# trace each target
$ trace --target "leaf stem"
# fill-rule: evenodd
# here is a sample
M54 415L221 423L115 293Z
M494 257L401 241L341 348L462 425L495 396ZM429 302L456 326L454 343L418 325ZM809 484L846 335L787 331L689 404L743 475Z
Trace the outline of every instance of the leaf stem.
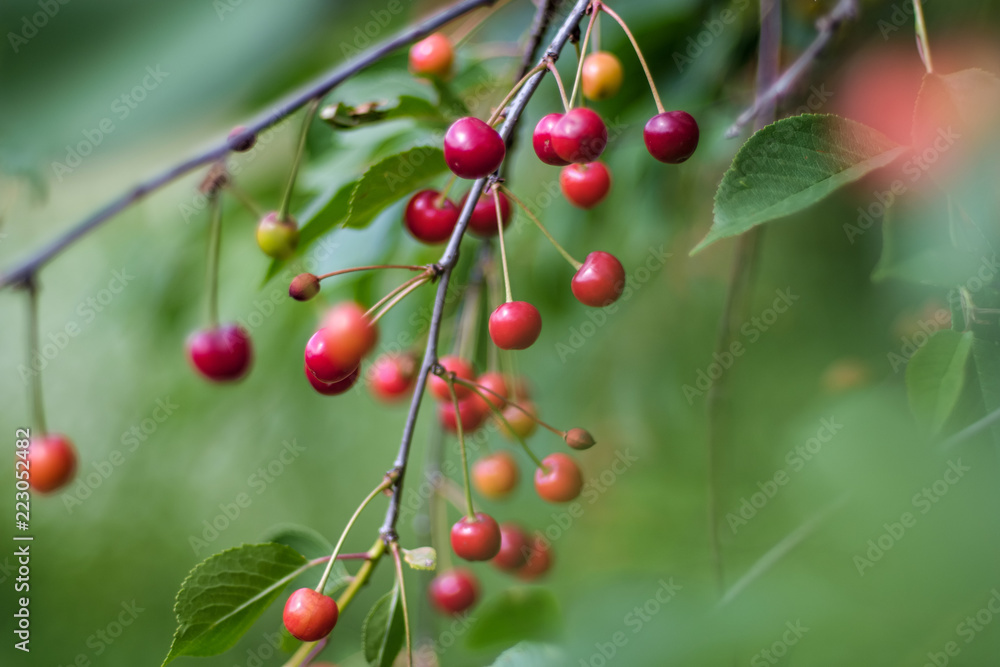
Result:
M454 387L456 379L452 373L446 371L441 377L444 379L447 384L454 408L456 420L456 432L460 449L465 490L465 497L467 517L471 520L475 520L475 512L472 497L469 469L459 403Z
M532 213L524 202L514 195L510 189L503 185L499 185L503 192L515 202L536 225L557 250L570 264L575 270L579 270L583 265L570 255L554 238L536 216Z
M652 74L637 42L627 25L619 15L602 3L598 6L619 24L629 39L645 73L658 113L665 113L665 109L656 87Z
M278 221L287 221L292 194L303 155L309 128L319 107L321 97L316 97L307 105L300 132L296 152L289 176L285 192L280 205Z
M403 571L398 541L393 541L390 546L394 560L401 603L402 603L404 624L407 652L407 666L412 667L413 663L412 641L409 615L406 596Z

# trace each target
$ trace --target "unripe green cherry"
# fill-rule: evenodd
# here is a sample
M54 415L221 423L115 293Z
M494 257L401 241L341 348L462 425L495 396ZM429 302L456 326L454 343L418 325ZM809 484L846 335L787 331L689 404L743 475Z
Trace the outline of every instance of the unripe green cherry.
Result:
M286 259L292 256L298 244L299 236L299 231L295 221L290 217L280 221L278 212L273 211L266 214L259 223L256 230L256 239L259 246L267 256L280 259Z

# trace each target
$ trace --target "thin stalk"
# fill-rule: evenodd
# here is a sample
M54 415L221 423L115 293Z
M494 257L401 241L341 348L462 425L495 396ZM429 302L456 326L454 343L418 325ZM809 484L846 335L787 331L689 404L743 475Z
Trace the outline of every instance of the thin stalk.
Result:
M491 126L497 121L509 102L523 86L523 85L537 73L546 69L545 63L539 63L532 68L518 81L501 101L489 118L486 122Z
M536 225L553 245L556 249L570 264L576 271L582 267L582 263L578 261L569 254L554 238L540 221L529 209L526 204L513 194L511 190L503 185L497 186L520 207L525 213Z
M48 432L44 407L41 372L31 367L38 355L39 343L40 338L37 278L32 274L26 284L28 295L28 312L27 335L28 367L32 369L31 378L31 397L32 411L35 425L43 437Z
M566 436L566 432L552 426L537 417L518 404L494 391L482 385L456 377L456 382L478 393L485 391L518 410L530 418L542 427L563 438Z
M398 542L391 542L391 549L394 561L399 589L400 599L402 603L404 624L407 652L407 666L412 667L413 663L412 643L408 608L406 598L404 579L401 559Z
M428 277L428 272L420 275L412 277L393 289L366 311L365 317L369 317L378 310L381 306L389 301L402 291L406 289L415 283Z
M639 46L632 33L623 20L612 10L602 3L598 7L613 18L621 27L629 39L645 73L650 89L656 105L659 114L665 113L665 108L660 97L655 85L653 77Z
M443 377L447 384L452 400L456 418L456 431L460 449L465 490L465 497L467 517L471 520L475 520L475 512L473 504L468 462L458 398L454 388L455 380L451 373L446 373Z
M473 36L486 22L493 14L512 0L501 0L493 6L488 8L479 15L470 16L465 22L456 29L451 38L452 44L456 48Z
M930 74L934 72L933 61L930 48L929 39L924 16L921 0L913 0L914 13L915 19L915 28L919 51L927 73Z
M295 155L285 192L280 205L278 218L281 222L287 220L292 195L303 155L309 128L319 107L321 97L316 97L307 105L301 128Z
M591 5L591 14L583 40L581 45L577 46L578 65L573 87L569 99L571 105L575 105L582 76L582 69L585 58L587 44L601 6L600 0L595 0Z
M509 303L513 301L510 283L505 247L503 228L502 213L497 187L495 184L492 190L496 213L497 220L499 244L500 248L502 269L504 280L506 298L506 302Z
M450 189L451 189L456 181L457 177L455 174L452 174L445 186L441 191L435 201L435 207L439 208L443 207Z
M477 286L471 286L467 291L459 324L457 354L461 359L474 359L479 337L480 308L479 299L482 290Z
M547 61L547 67L554 77L557 85L564 108L564 111L568 111L570 107L569 99L567 97L563 82L556 66L552 61Z
M371 324L375 324L396 305L403 299L411 293L420 287L430 279L430 275L423 275L414 280L412 284L407 287L385 305L383 309L371 318Z
M262 218L265 214L262 208L240 187L230 179L225 186L234 196L252 215L258 219Z
M218 307L218 280L221 246L221 202L217 193L212 193L210 201L210 213L211 217L209 235L207 266L208 317L211 328L217 328L219 324Z
M494 415L517 439L525 451L538 468L544 468L542 461L533 453L524 440L513 428L509 422L499 409L479 390L479 386L456 378L454 381L467 387L479 396L483 400L487 403ZM463 460L464 458L464 447L463 449ZM469 495L471 500L471 491ZM520 407L512 403L516 407Z
M430 267L426 266L410 265L371 265L367 266L355 267L333 271L316 277L321 280L339 275L360 271L388 269L405 269L415 271L427 271Z

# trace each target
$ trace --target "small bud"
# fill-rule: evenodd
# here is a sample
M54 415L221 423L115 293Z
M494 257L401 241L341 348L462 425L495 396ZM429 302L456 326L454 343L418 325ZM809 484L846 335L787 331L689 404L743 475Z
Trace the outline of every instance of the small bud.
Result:
M229 183L229 177L225 163L220 161L212 165L205 177L199 186L199 191L206 195L214 195L223 187Z
M567 444L572 448L578 450L585 450L595 445L595 441L592 435L584 429L580 428L572 428L566 432L564 438Z
M227 138L231 141L231 150L238 152L245 152L250 150L255 145L257 138L255 134L246 134L247 130L244 126L240 125L232 129ZM239 141L233 141L237 139Z
M302 273L297 276L291 281L289 289L289 295L294 299L298 301L308 301L317 295L320 290L320 281L316 275L309 273Z

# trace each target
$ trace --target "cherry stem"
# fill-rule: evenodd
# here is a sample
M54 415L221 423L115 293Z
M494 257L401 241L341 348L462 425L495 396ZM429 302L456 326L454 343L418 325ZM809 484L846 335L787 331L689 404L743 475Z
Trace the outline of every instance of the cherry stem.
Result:
M591 53L596 53L600 51L601 35L601 29L599 15L595 20L593 31L593 40L591 44Z
M28 311L27 334L28 367L31 369L38 354L40 336L39 323L38 290L35 273L31 273L25 283L28 294ZM34 420L36 426L43 436L47 434L47 428L43 398L41 370L37 370L31 373L31 401Z
M487 20L498 10L510 2L510 0L502 0L479 15L473 15L467 18L465 22L456 29L451 38L452 43L455 48L467 40L484 25Z
M230 179L225 186L244 207L258 220L264 216L264 211L250 195Z
M370 265L368 266L355 267L338 270L317 276L317 280L322 280L339 275L354 272L370 270L393 269L405 269L415 271L426 271L430 268L425 265L421 266L415 265Z
M554 77L556 81L564 108L564 112L569 110L569 101L566 95L566 92L560 75L557 68L553 62L550 59L547 63L547 67Z
M915 29L918 42L918 49L927 73L932 74L934 70L929 41L921 0L913 0L915 23Z
M510 189L503 185L499 185L503 192L515 202L538 227L546 237L563 257L567 260L574 269L578 270L582 267L582 263L573 258L554 238L536 216L534 216L525 203L513 194Z
M486 122L491 126L499 119L507 105L526 82L539 72L546 69L545 63L541 62L532 68L516 83L499 104Z
M322 594L332 570L333 564L338 558L339 553L350 531L360 515L367 505L377 496L394 484L399 474L387 474L382 480L379 485L375 487L357 508L345 527L331 555L320 581L315 590Z
M485 391L515 408L543 427L564 439L568 432L556 428L550 425L529 412L519 404L482 385L456 378L456 382L460 383L478 392Z
M544 468L543 464L532 451L520 434L515 431L500 409L480 390L483 389L496 396L504 400L502 396L476 384L457 378L454 381L468 388L475 393L483 400L487 403L494 415L517 439L527 454L532 460L538 468ZM536 421L539 421L533 416L515 403L509 402L512 405L516 407Z
M454 184L457 178L457 177L454 173L448 181L436 199L434 203L435 208L442 208L447 198L448 193Z
M599 11L604 11L619 24L629 39L645 73L649 86L659 114L665 113L665 109L655 85L653 77L639 46L632 33L629 29L624 21L612 10L602 3L598 3Z
M448 501L454 508L460 512L465 512L463 506L465 502L463 493L453 481L442 475L441 479L435 483L435 492L442 498Z
M406 637L407 657L407 663L408 667L412 667L413 663L412 643L411 636L410 622L407 604L402 564L399 545L397 541L393 541L390 546L395 566L399 591L400 600L402 604L405 636Z
M469 469L459 403L454 386L456 379L453 373L445 371L441 376L447 384L451 396L456 418L456 431L460 449L465 489L465 500L467 517L471 520L475 520L475 512L472 497Z
M600 0L595 0L591 5L591 13L587 28L583 38L582 45L578 46L578 65L572 91L569 98L571 105L575 103L582 76L582 69L585 58L587 44L601 6Z
M282 222L287 220L291 198L304 151L310 125L319 107L321 98L316 97L309 104L306 109L301 128L295 157L291 169L285 192L280 205L278 219Z
M430 273L426 273L411 279L395 290L394 291L398 293L387 303L383 309L371 318L370 324L374 325L387 313L404 298L409 294L417 289L430 279ZM367 317L374 308L365 313Z
M210 197L210 213L211 217L209 234L207 266L208 317L212 329L219 327L218 306L218 280L221 246L221 211L222 207L217 193L213 193Z
M509 276L508 266L506 256L503 229L502 212L497 187L495 184L492 191L496 212L498 231L499 244L500 248L502 269L504 280L506 303L513 302Z

